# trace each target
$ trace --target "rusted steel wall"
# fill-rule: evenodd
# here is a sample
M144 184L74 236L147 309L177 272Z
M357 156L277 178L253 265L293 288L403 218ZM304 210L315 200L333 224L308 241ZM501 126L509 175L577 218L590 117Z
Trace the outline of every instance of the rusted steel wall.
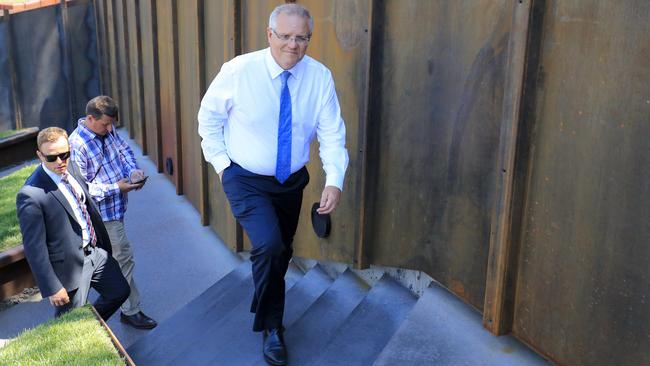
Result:
M231 59L241 52L240 46L235 47L235 40L239 35L239 20L239 1L231 0L226 1L205 1L204 6L204 31L205 40L204 44L205 54L205 86L209 85L217 74L223 63ZM215 230L226 244L234 250L238 249L242 239L238 234L237 225L232 213L227 199L224 193L218 176L211 166L207 166L208 202L207 214L210 226Z
M529 166L515 306L514 333L564 365L650 365L650 235L650 123L650 21L650 3L643 0L620 2L594 2L586 1L550 1L538 4L538 12L543 15L542 37L536 93L532 98L535 106L527 122L532 124Z
M487 327L496 333L511 332L560 364L648 364L650 319L646 312L650 282L646 269L650 263L648 208L649 146L650 76L649 33L650 5L640 0L616 5L583 1L564 2L544 0L408 1L387 0L302 1L314 15L315 31L307 53L328 66L333 73L346 125L350 164L340 207L333 215L332 235L327 239L318 239L311 230L308 207L319 200L324 179L316 143L308 166L312 181L305 191L303 212L294 244L296 256L346 262L357 266L380 265L423 270L484 314ZM138 94L133 90L121 91L141 72L144 108L127 111L146 120L141 126L147 150L159 156L159 166L199 210L204 224L209 224L235 250L247 249L250 245L231 213L216 173L202 160L196 117L201 97L223 63L238 54L268 47L265 31L270 11L282 1L256 0L139 0L139 16L123 30L123 0L100 0L99 16L106 16L105 43L114 60L108 60L107 86L122 99ZM125 47L125 35L139 34L139 66L134 67ZM499 325L489 325L494 316Z
M138 71L142 74L143 121L144 119L145 142L142 147L146 147L146 152L150 159L156 163L159 172L163 170L161 148L160 113L159 74L156 13L155 6L156 2L152 0L139 0L139 23L141 35L140 48L141 46L141 69Z
M125 8L124 12L127 30L124 36L129 36L126 40L126 51L128 55L128 75L129 100L125 101L129 104L121 107L125 108L129 108L130 119L129 124L131 127L132 138L146 151L145 138L145 131L143 127L144 117L143 104L141 52L140 47L141 38L140 29L141 23L139 15L139 0L130 0L124 2Z

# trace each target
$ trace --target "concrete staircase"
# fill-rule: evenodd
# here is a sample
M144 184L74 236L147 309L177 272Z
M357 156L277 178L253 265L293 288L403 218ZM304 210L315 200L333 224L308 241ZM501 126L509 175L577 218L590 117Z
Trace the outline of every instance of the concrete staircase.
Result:
M351 270L335 271L317 264L304 272L292 262L286 277L285 336L291 365L546 365L544 360L510 336L494 337L481 326L481 315L434 282L418 298L386 273L371 287ZM241 264L188 304L126 350L138 365L264 365L261 334L251 332L253 317L249 310L253 289L250 262L244 259Z

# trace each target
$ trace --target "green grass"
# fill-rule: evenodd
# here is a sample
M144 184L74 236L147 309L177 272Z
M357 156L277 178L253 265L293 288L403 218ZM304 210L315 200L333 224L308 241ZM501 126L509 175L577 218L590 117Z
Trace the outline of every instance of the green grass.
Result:
M57 319L53 319L31 330L27 330L0 350L0 365L45 365L49 366L60 365L118 365L123 366L124 362L115 349L107 333L93 314L89 306L84 306L68 313Z
M22 244L22 237L20 230L16 213L16 206L15 201L17 193L36 167L36 165L29 165L5 177L0 178L0 252L4 251L8 249Z
M15 130L8 130L6 131L0 131L0 139L11 136L21 131Z

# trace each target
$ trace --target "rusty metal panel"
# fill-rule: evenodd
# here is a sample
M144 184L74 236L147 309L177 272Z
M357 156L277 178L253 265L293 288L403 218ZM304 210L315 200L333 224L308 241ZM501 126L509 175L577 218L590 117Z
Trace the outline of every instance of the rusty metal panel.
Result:
M118 77L118 82L117 95L112 96L118 103L120 112L119 121L120 125L125 126L129 131L131 137L133 137L134 130L132 122L132 118L130 104L131 96L129 72L129 63L128 42L127 38L128 34L128 29L126 26L126 15L123 0L113 0L114 19L116 40L116 50Z
M650 365L650 274L648 270L650 261L650 139L650 47L650 2L643 0L620 2L577 1L542 1L543 23L538 83L530 151L531 155L515 306L514 333L559 363L565 365Z
M146 149L144 142L145 133L143 126L142 91L141 85L142 79L142 75L140 69L140 44L139 33L140 22L138 17L139 7L139 1L125 1L126 26L128 29L126 43L128 58L129 97L130 119L130 128L132 128L131 135L140 146Z
M114 13L114 0L106 0L104 1L106 13L106 27L107 51L108 55L113 55L113 57L108 57L107 59L109 79L109 86L107 92L110 96L114 97L116 101L119 101L118 84L119 86L119 72L117 66L118 60L117 49L117 45L116 25Z
M372 91L368 132L367 216L368 220L366 254L372 264L423 270L478 309L483 307L491 216L493 200L508 38L512 17L511 1L482 0L461 2L401 1L385 1L377 13L380 34L376 34L375 71L372 76L376 86Z
M201 50L200 39L202 35L202 25L199 15L202 10L202 2L196 0L179 2L177 7L178 17L179 76L180 110L181 145L183 162L182 166L183 172L182 176L184 192L188 199L203 216L205 212L204 197L204 177L203 161L198 130L197 112L199 107L203 91L201 87L204 82L201 72Z
M205 45L205 61L206 67L205 78L205 85L209 85L220 69L222 64L235 56L235 20L236 0L230 0L221 2L207 1L204 6L205 21L204 25ZM207 166L209 199L208 212L210 226L216 231L224 242L233 250L237 250L237 226L236 221L231 212L229 203L223 191L219 178L212 166Z
M140 14L142 67L143 91L142 89L144 103L143 107L145 122L144 120L146 135L145 144L147 153L150 159L156 163L159 172L162 171L161 146L160 148L161 136L159 122L159 85L157 68L158 64L157 29L155 15L155 8L151 8L156 3L152 0L139 0Z
M157 0L156 5L157 31L160 89L160 122L162 146L161 146L164 171L175 185L179 194L182 192L182 182L180 176L182 162L179 158L180 140L178 121L178 88L176 36L175 0ZM167 169L168 163L172 170Z

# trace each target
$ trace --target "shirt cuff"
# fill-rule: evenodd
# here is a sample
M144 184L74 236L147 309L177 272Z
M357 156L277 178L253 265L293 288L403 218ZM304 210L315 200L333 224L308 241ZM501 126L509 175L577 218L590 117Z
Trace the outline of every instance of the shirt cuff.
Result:
M217 156L210 161L211 164L214 168L217 174L221 172L231 164L231 161L227 154L222 154Z
M344 176L336 174L328 174L326 178L326 181L325 186L334 186L338 188L342 191L342 188L344 180Z

